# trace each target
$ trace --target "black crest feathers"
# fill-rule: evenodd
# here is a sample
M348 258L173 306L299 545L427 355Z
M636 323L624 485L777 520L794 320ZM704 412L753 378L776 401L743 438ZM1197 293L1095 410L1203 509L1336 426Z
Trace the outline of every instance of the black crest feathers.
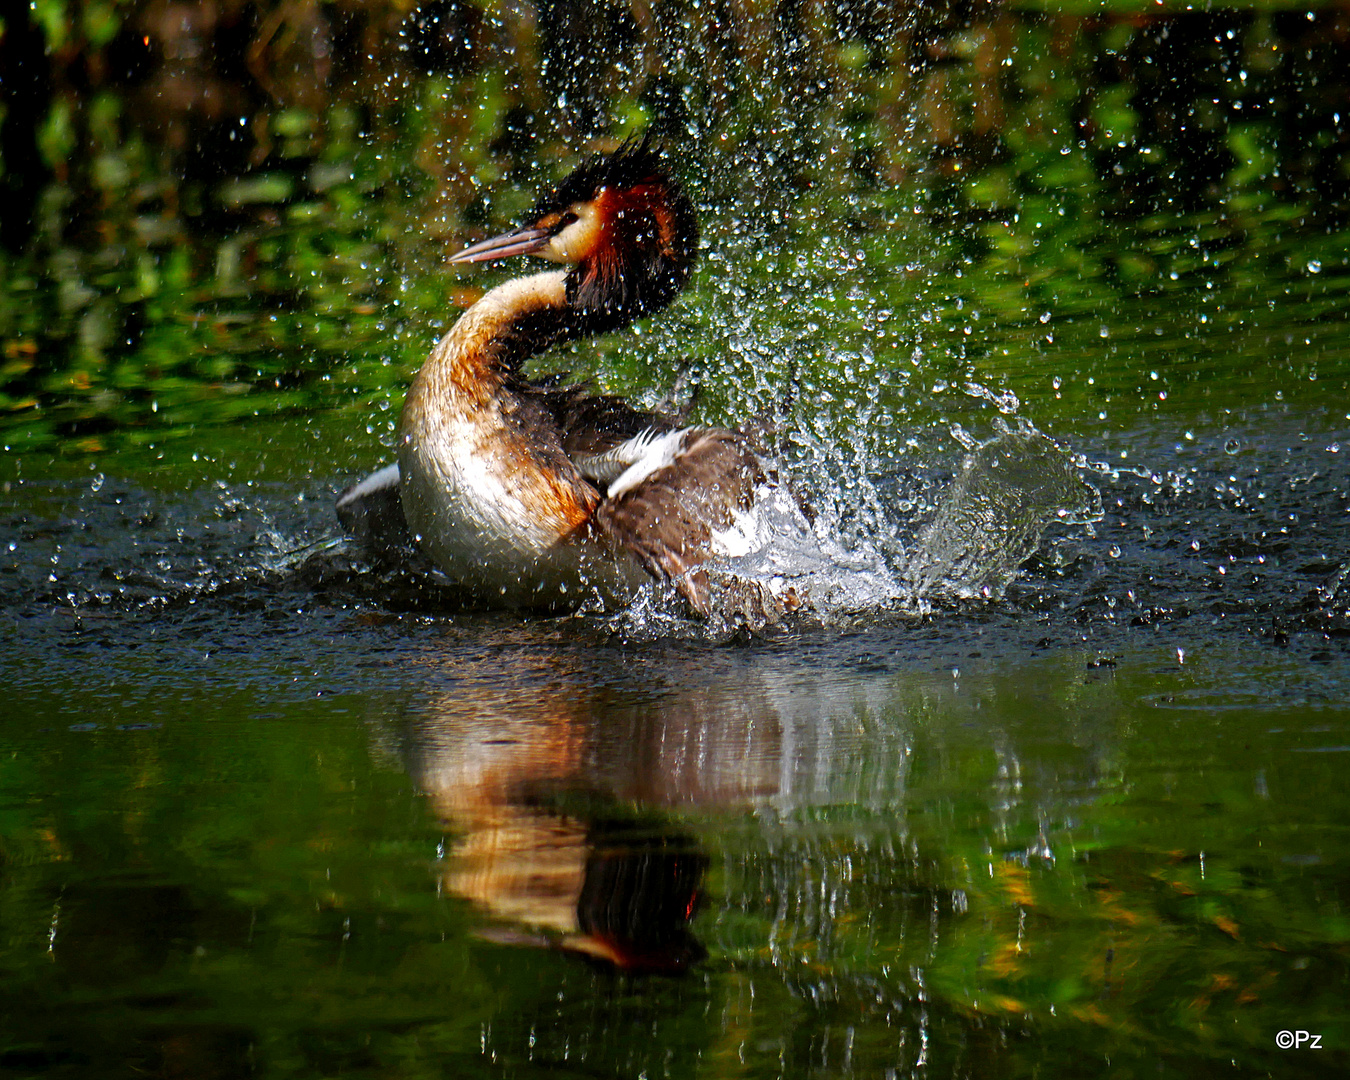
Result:
M655 180L677 194L680 188L670 177L666 165L649 132L640 136L633 135L608 154L598 154L587 158L552 191L542 196L535 208L534 217L542 217L552 212L563 211L573 204L588 202L596 198L602 189L630 189Z
M499 344L500 363L508 370L516 370L525 357L567 340L610 332L667 307L687 283L697 256L700 231L693 206L648 135L628 139L611 153L588 158L538 202L527 226L555 230L578 218L577 207L592 207L599 226L593 243L566 274L564 307L523 311Z
M604 332L666 307L687 282L698 253L699 229L693 206L648 135L628 139L611 153L587 159L537 205L536 219L564 212L580 204L594 204L601 212L605 234L593 254L576 265L568 278L568 304L587 321L590 332Z

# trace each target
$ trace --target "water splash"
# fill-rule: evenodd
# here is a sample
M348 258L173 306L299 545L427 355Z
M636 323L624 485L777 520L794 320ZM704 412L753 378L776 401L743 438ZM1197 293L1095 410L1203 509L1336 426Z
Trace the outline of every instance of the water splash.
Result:
M942 603L998 600L1039 545L1046 529L1053 524L1084 525L1102 517L1100 493L1080 476L1080 462L1024 420L1014 429L1003 424L986 443L973 442L957 476L937 497L908 498L915 483L879 485L866 476L821 493L828 512L814 513L785 486L761 490L755 512L739 523L732 550L710 566L715 615L706 629L716 638L742 630L762 631L797 612L829 624L882 613L921 614ZM654 589L618 618L624 633L642 635L680 633L680 620ZM890 522L870 539L863 533L840 528L848 515ZM903 521L894 503L912 505L929 500L929 509L919 522ZM907 546L898 540L906 526L914 538Z
M1046 527L1051 523L1084 524L1102 517L1100 494L1082 478L1072 457L1025 421L1015 429L1007 429L969 454L933 518L921 532L904 570L906 596L915 606L937 601L1000 598L1022 564L1036 550Z

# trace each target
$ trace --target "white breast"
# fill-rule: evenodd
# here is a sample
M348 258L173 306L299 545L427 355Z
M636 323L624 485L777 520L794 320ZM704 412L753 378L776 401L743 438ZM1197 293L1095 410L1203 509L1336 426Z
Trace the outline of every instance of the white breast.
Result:
M616 564L600 546L572 535L558 518L545 513L518 471L520 465L491 450L501 438L501 422L494 410L468 417L442 415L404 434L400 448L401 496L405 517L416 542L441 571L483 601L511 606L576 606L592 593L606 602L626 600L641 579L640 569Z

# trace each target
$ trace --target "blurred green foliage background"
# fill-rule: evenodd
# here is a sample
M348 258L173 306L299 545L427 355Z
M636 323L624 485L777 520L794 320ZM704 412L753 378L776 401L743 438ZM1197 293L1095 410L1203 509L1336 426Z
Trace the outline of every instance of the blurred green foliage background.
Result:
M665 141L708 218L753 250L798 254L761 268L796 313L823 300L801 264L823 247L850 248L888 269L886 318L977 300L985 319L1032 342L1047 304L1068 313L1147 300L1149 317L1168 318L1172 295L1229 287L1250 293L1346 267L1350 177L1350 5L1257 4L1199 12L1159 3L890 3L860 0L541 0L516 5L485 0L280 0L35 0L4 15L0 31L4 211L0 225L0 437L7 448L88 452L186 434L201 423L338 406L391 410L433 338L476 293L439 270L448 251L510 221L587 149L649 126ZM634 359L600 354L601 382L630 390L663 378ZM1307 321L1344 320L1346 296L1323 282ZM878 316L840 303L836 315L866 324Z

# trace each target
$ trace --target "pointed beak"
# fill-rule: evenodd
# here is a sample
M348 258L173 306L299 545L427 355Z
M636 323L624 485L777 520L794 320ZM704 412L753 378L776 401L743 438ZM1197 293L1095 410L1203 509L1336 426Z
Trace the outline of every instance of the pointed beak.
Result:
M453 256L448 261L453 264L494 260L517 255L534 253L547 246L553 234L547 229L527 227L502 234L471 245Z

